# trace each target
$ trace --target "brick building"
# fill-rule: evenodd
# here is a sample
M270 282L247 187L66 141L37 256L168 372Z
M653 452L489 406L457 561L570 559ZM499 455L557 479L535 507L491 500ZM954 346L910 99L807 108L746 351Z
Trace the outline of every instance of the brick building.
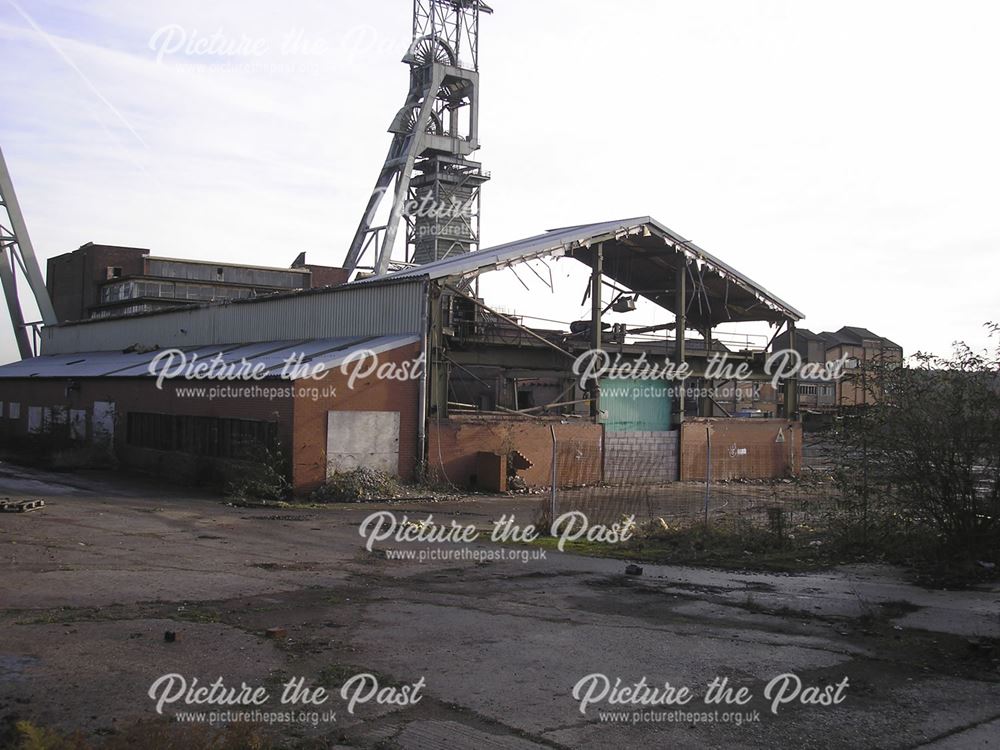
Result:
M872 403L875 397L867 390L860 374L866 367L880 363L901 363L903 359L902 346L863 327L845 326L836 331L824 331L817 334L802 328L796 329L795 348L806 363L828 363L846 359L847 365L843 377L834 382L819 380L801 380L798 385L800 406L804 411L822 414L832 413L841 408L850 408L866 402ZM775 338L774 346L777 351L788 347L788 334L782 334Z
M152 256L148 249L87 243L74 251L50 258L47 264L47 290L60 322L129 315L202 303L244 299L286 291L330 286L346 282L348 274L344 269L306 264L305 253L301 253L290 268L281 268Z
M195 479L249 459L245 448L281 447L295 491L308 492L336 471L370 465L407 478L424 472L462 486L495 486L503 483L504 463L529 484L546 487L552 480L553 440L573 445L572 470L557 465L556 482L564 484L623 480L658 483L693 477L705 459L700 436L716 430L733 444L712 458L713 475L782 476L798 471L798 441L786 439L794 419L742 419L717 415L710 397L689 397L669 379L648 380L608 375L581 382L573 364L583 354L598 352L623 361L686 364L700 384L710 355L725 348L712 332L722 323L760 321L792 330L802 314L739 272L647 216L568 228L487 249L336 286L309 287L324 271L301 260L293 270L240 267L242 276L222 265L153 258L134 248L93 249L61 259L76 271L56 270L49 282L54 297L78 308L81 319L43 328L41 356L0 367L0 433L9 444L58 438L88 449L110 451L120 463L171 477ZM562 329L529 328L518 316L500 313L469 292L478 275L532 261L581 263L590 269L591 318ZM123 294L129 304L150 305L138 314L104 316L118 285L156 282L245 291L275 280L277 273L302 284L290 290L221 295L199 302L132 290ZM187 357L264 371L260 381L230 383L218 376L206 382L177 371L158 388L164 353L176 351ZM607 325L601 317L608 308L629 312L640 295L669 315L649 326ZM425 365L402 380L378 369L353 382L344 368L371 348L385 367L420 361ZM797 384L793 378L776 397L784 414L797 415ZM301 377L282 368L291 355L301 367L328 366L324 380ZM742 349L729 354L759 369L762 351ZM741 445L765 445L767 456L748 454ZM226 386L237 390L199 393L190 389ZM685 438L685 421L696 418L702 422ZM602 299L606 284L617 296ZM272 387L276 394L245 389ZM75 272L79 294L68 281Z
M331 471L346 471L363 465L375 467L410 480L417 467L416 427L419 380L387 381L372 374L350 381L353 367L343 372L340 365L350 356L371 351L382 364L402 364L416 360L421 352L417 336L272 342L217 349L226 363L246 361L252 366L263 365L267 372L258 379L237 382L188 379L166 379L158 386L154 358L159 352L100 352L40 357L2 367L2 402L0 406L0 436L9 442L25 442L58 448L82 442L122 464L168 479L195 482L239 476L241 462L271 459L282 464L297 491L306 492L320 485ZM296 366L310 369L309 376L282 378L280 372L289 355L296 355ZM217 352L203 350L202 359L210 360ZM321 365L328 371L318 376L313 372Z

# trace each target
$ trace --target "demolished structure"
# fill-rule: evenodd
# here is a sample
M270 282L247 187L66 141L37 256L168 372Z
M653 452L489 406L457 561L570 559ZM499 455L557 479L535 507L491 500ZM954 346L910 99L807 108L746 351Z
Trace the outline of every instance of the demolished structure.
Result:
M370 465L409 478L428 472L461 486L500 487L503 476L480 476L481 453L506 458L515 451L528 463L521 474L528 485L548 485L552 478L552 435L590 440L602 459L592 469L591 482L607 481L616 475L616 464L643 456L659 470L643 481L670 481L702 477L705 470L704 420L717 408L708 396L693 400L666 379L638 394L601 396L622 384L609 379L582 383L573 368L580 355L597 349L624 359L687 363L694 378L702 377L709 354L726 349L711 332L725 322L765 321L792 334L802 314L742 274L647 216L552 231L527 239L343 285L118 318L68 322L42 329L42 355L0 368L4 397L3 435L16 440L56 433L70 440L104 443L122 463L170 476L194 479L212 475L218 465L245 458L246 444L282 447L296 491L312 490L334 472ZM535 329L495 310L469 292L479 275L536 260L565 263L569 258L590 267L591 319L561 332ZM795 381L787 380L781 420L717 418L731 435L725 443L788 436L765 470L770 477L797 472ZM603 325L605 310L637 295L656 303L665 318L650 328L674 333L653 342L633 340L637 331ZM260 378L219 380L179 370L175 349L190 360L252 366ZM761 350L728 351L728 356L760 370ZM398 365L397 374L370 368L376 357L380 365ZM603 292L607 284L616 290L609 300Z
M336 473L359 467L378 468L405 478L432 476L459 486L503 490L514 475L525 486L634 482L664 483L693 478L780 477L798 472L800 441L795 377L780 384L781 402L774 419L741 419L717 397L707 364L718 353L740 362L761 381L766 346L733 346L717 334L719 325L759 322L784 331L792 349L801 313L741 273L648 216L568 227L479 250L480 189L490 176L469 158L479 147L479 20L492 10L479 0L414 0L408 93L388 128L393 140L341 269L294 264L292 269L258 268L152 258L141 250L89 245L50 262L49 290L61 315L48 315L40 334L40 356L32 357L22 324L22 361L0 368L0 435L7 443L87 452L165 476L198 480L240 471L239 463L276 455L296 492L308 492ZM589 269L589 317L555 328L536 328L479 297L479 276L521 267L545 279L533 265L574 261ZM661 317L643 327L604 322L608 313L633 311L640 300L650 301ZM611 374L589 370L581 376L581 357L623 364ZM657 377L620 375L657 362L664 370ZM557 460L556 444L579 445L568 464ZM679 381L666 374L667 363L691 376ZM388 218L375 218L388 192ZM39 280L33 291L52 305ZM404 246L404 259L392 260L396 244Z

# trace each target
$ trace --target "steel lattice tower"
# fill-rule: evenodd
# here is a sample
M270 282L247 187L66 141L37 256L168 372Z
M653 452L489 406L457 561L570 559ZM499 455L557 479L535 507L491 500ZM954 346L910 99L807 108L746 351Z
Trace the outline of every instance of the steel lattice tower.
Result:
M478 133L479 105L478 44L480 13L493 13L491 8L479 0L413 0L413 40L403 60L410 68L410 85L406 100L388 128L394 139L345 260L347 269L370 268L379 276L388 271L400 221L406 221L406 263L420 264L479 249L480 188L490 177L469 156L479 148ZM373 224L383 196L392 189L392 205L385 225ZM372 266L361 266L362 259L372 254Z
M0 207L3 211L0 215L0 279L13 326L16 342L22 359L34 357L37 329L40 324L52 325L58 322L40 270L14 190L12 181L1 150L0 152ZM25 322L18 294L17 279L19 272L25 279L36 301L42 320L38 322Z

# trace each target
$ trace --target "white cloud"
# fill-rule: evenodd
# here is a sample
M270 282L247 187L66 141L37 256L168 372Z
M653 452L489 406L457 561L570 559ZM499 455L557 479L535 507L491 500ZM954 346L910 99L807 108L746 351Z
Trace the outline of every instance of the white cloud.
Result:
M509 1L482 22L482 160L494 179L484 187L484 241L490 245L557 226L650 213L805 311L810 329L862 324L913 349L945 350L956 337L983 343L981 323L996 316L1000 218L995 174L1000 173L1000 104L992 93L1000 54L992 38L1000 10L983 1L945 7L928 1L824 4L733 0L717 3ZM86 4L40 1L21 4L80 71L73 71L8 3L0 2L5 110L0 136L36 246L44 257L66 252L87 241L139 245L163 254L285 265L302 249L316 262L341 263L389 141L386 126L405 95L409 2L365 3L132 2L107 0ZM159 65L149 39L168 24L194 35L263 39L268 50L255 70L220 69L226 58L169 53ZM551 308L547 294L526 294L516 280L489 283L506 302ZM569 320L582 314L580 280L565 279L564 309L547 317ZM280 54L286 34L328 45L319 55ZM14 358L13 337L0 325L0 361ZM199 74L186 65L205 62L217 68Z

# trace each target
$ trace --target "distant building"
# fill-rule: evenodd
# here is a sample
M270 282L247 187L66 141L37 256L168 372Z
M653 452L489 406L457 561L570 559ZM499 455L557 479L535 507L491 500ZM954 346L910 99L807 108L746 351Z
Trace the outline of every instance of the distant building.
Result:
M865 365L884 362L902 362L903 357L902 346L865 328L854 326L845 326L834 332L825 331L817 334L807 329L797 328L795 332L795 348L802 357L804 362L815 363L835 362L845 357L848 363L843 376L835 382L816 379L800 378L798 386L800 410L804 412L829 413L839 408L856 406L862 403L873 403L875 399L864 381ZM774 350L788 349L788 333L783 333L774 340Z
M345 269L305 264L305 254L301 253L290 268L270 267L152 256L148 249L87 243L74 251L49 259L47 267L47 288L59 320L63 322L132 315L163 309L248 298L292 290L337 285L347 281L348 273Z
M713 404L712 415L742 418L777 418L781 410L782 394L767 380L728 380L716 384L713 390Z
M903 359L902 347L894 342L867 329L859 327L846 326L833 333L827 332L820 334L827 342L827 361L835 361L847 357L849 370L837 383L836 403L838 407L850 407L865 403L874 403L875 397L864 381L865 365L888 363L901 363Z
M798 383L799 410L805 414L816 413L828 413L835 410L837 403L837 384L820 378L799 377ZM801 355L803 363L824 363L831 360L826 356L828 343L825 334L817 334L805 328L797 328L795 332L795 349ZM774 345L776 351L787 348L787 332L776 337Z

